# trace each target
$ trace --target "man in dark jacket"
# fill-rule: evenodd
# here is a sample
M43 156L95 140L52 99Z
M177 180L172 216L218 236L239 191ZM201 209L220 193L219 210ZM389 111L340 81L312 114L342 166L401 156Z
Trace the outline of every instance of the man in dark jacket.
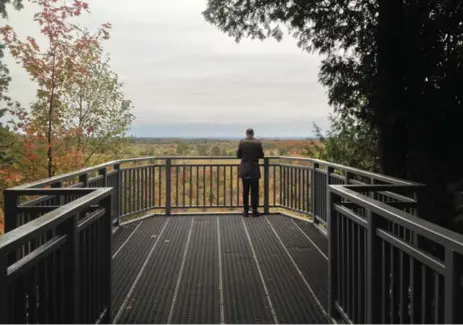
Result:
M243 200L244 210L242 214L244 217L248 217L249 203L249 191L251 191L251 205L253 212L253 216L259 216L258 208L259 204L259 180L261 176L259 163L259 159L264 157L262 143L254 138L254 133L253 129L246 129L246 138L240 141L237 153L237 155L241 160L239 171L239 175L242 179L243 189Z

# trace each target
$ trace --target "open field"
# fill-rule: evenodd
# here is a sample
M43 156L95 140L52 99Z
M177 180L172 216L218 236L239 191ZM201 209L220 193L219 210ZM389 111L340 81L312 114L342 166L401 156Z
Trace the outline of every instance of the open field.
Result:
M124 157L155 156L235 156L239 140L196 139L151 139L147 138L137 139L127 139L128 145L124 152ZM308 147L319 141L315 140L294 140L262 139L265 154L269 156L305 156L305 152Z

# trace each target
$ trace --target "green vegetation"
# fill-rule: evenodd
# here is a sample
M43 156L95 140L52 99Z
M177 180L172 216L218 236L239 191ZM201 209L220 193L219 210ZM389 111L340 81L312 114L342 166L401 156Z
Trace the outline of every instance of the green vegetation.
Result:
M377 152L380 171L385 174L408 179L428 185L420 195L419 216L448 227L453 227L461 209L455 202L461 195L463 180L463 151L454 146L451 139L460 139L460 122L463 118L463 23L463 7L460 0L377 0L344 1L340 0L288 1L273 0L263 1L208 0L208 5L203 14L206 20L239 42L244 37L262 40L268 38L281 40L287 30L298 42L299 47L310 52L318 52L323 58L319 75L320 82L328 88L329 103L335 108L336 121L333 125L333 131L336 141L328 141L328 150L341 150L342 154L326 153L330 158L372 167L371 154L373 150ZM367 162L360 164L359 159L358 155L365 155ZM357 147L365 145L365 141L370 145L365 152ZM365 137L367 130L372 136L371 140Z

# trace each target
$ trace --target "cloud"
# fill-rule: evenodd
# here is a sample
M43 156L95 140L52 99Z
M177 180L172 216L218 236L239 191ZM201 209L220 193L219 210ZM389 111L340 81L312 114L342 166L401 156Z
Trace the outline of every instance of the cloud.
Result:
M287 38L279 43L273 40L261 41L244 40L239 44L204 21L201 14L205 7L205 0L140 0L129 2L125 0L99 1L88 1L93 14L82 16L79 20L81 24L96 28L102 23L108 21L112 23L111 39L105 45L105 50L111 54L113 68L124 82L124 88L128 98L134 102L136 119L131 131L134 135L147 136L170 136L174 133L194 136L207 130L211 136L221 136L228 132L233 135L247 125L257 125L263 134L310 136L311 122L316 121L324 127L328 125L327 116L331 110L327 103L326 91L317 81L320 58L300 51L293 39ZM8 57L8 61L13 78L12 95L26 105L34 99L35 85L29 81L26 73ZM10 13L10 22L20 34L37 36L37 26L31 19L36 8L27 3L26 11Z

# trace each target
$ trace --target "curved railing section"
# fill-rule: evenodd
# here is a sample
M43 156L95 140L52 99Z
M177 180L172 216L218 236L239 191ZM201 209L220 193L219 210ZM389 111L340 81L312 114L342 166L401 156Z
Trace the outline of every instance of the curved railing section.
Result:
M56 197L49 195L19 201L17 196L22 189L35 188L99 188L110 187L114 189L112 212L115 224L128 219L148 213L167 214L193 212L216 212L235 211L241 207L242 203L238 173L239 161L234 157L146 157L113 161L104 164L32 183L19 186L5 191L6 231L9 231L40 216L39 211L33 211L32 206L56 207ZM266 214L274 210L287 210L313 217L314 222L327 223L327 193L329 184L412 184L404 181L361 170L310 158L278 157L270 157L261 160L260 206ZM411 207L415 199L384 190L381 194L383 202L409 202ZM25 215L22 211L25 206L29 206L29 214ZM66 197L65 201L73 198Z
M97 237L123 221L152 214L226 213L239 211L242 205L240 181L238 175L239 161L232 157L144 157L115 161L5 190L6 234L0 240L0 306L9 306L12 301L21 308L6 316L2 312L0 319L6 322L85 322L108 321L109 299L106 290L110 280L110 236ZM382 175L311 158L268 157L261 160L260 205L264 213L287 213L308 217L327 231L329 242L329 310L332 317L355 323L396 323L459 322L463 313L455 306L461 295L463 237L418 218L416 210L421 185ZM52 280L73 283L70 278L80 283L102 283L94 289L87 285L73 288L72 295L80 303L75 307L58 292L52 294L53 301L46 292L33 293L38 280L45 289ZM51 320L49 313L57 298L67 313ZM62 273L62 278L50 279L46 275L49 269ZM32 310L36 299L45 299L39 310ZM90 268L101 268L99 273L89 272ZM106 263L93 263L98 252L98 260Z

